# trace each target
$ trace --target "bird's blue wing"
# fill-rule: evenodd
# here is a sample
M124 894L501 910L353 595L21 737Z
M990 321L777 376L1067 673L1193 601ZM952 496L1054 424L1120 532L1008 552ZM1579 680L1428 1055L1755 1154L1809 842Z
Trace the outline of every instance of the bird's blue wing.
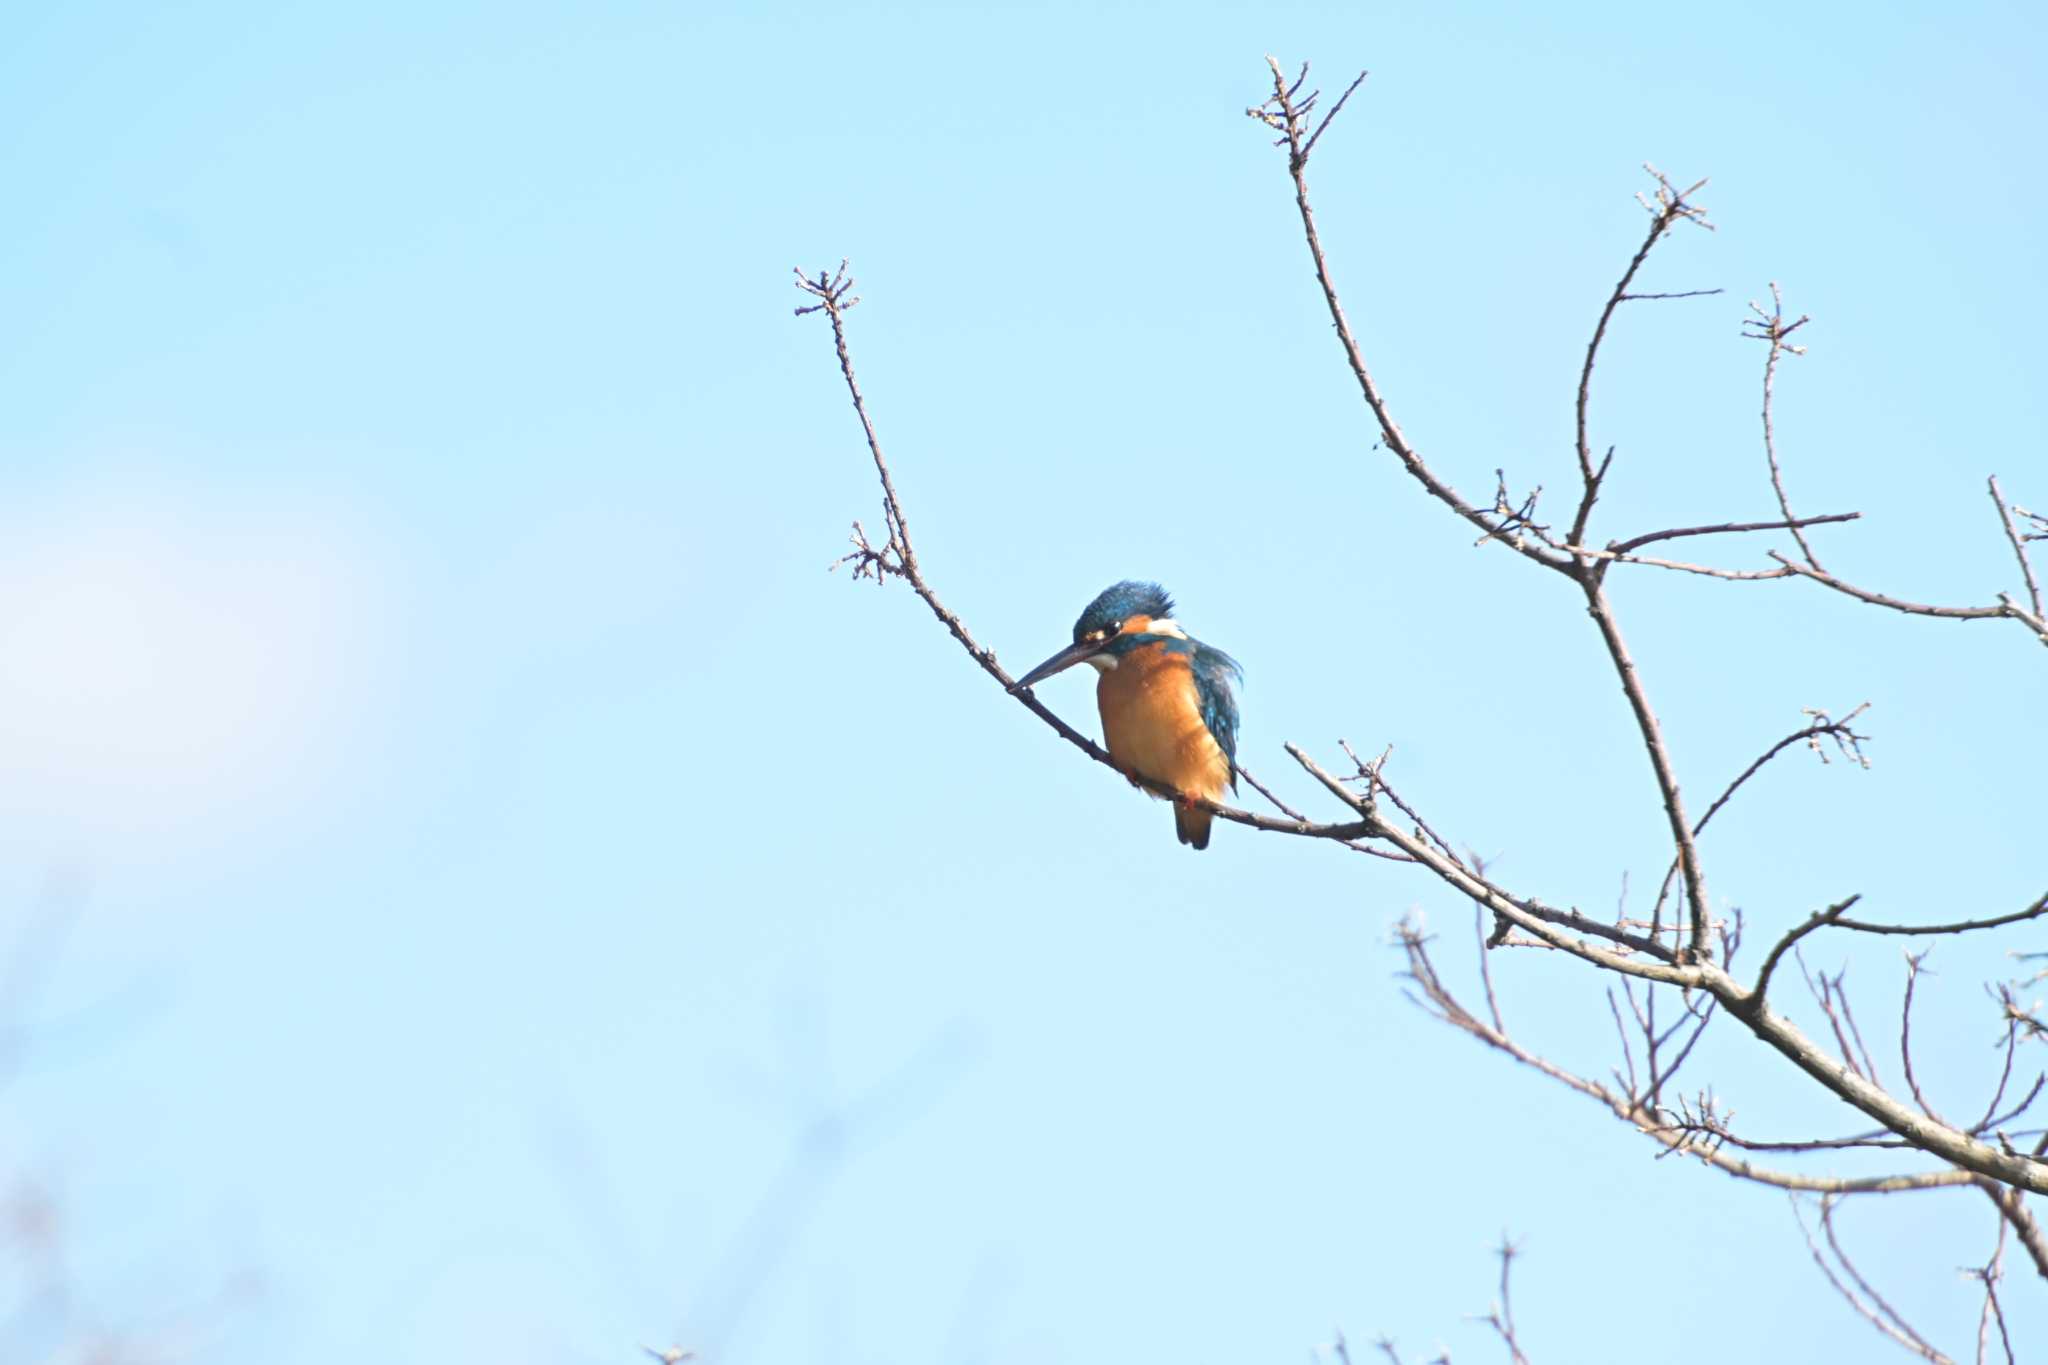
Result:
M1235 750L1239 714L1232 688L1233 682L1242 683L1242 671L1236 661L1224 652L1197 641L1189 641L1192 646L1191 670L1195 682L1201 714L1205 725L1232 764L1231 787L1236 789Z

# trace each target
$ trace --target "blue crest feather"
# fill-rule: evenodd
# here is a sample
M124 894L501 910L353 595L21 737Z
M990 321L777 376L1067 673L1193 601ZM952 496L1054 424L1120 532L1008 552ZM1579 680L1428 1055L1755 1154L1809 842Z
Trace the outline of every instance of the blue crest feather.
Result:
M1165 590L1156 583L1127 580L1108 587L1092 601L1077 620L1073 632L1073 639L1078 643L1091 632L1111 627L1132 616L1141 615L1157 618L1171 618L1174 605Z

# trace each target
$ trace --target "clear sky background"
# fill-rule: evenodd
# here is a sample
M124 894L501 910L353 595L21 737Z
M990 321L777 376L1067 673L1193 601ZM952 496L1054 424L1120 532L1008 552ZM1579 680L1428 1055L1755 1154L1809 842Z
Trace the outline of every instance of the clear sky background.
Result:
M1597 533L1774 515L1756 427L1761 348L1738 338L1745 302L1780 279L1813 352L1785 366L1778 426L1797 506L1867 515L1817 538L1830 565L1894 593L1968 603L2018 585L1982 481L2045 505L2044 28L2037 7L986 6L390 5L17 8L0 49L0 317L0 926L12 940L19 1072L0 1096L0 1172L56 1194L73 1309L62 1325L9 1265L1 1327L36 1360L83 1322L172 1335L209 1362L631 1362L644 1341L731 1362L1301 1361L1336 1328L1486 1360L1495 1239L1524 1240L1516 1306L1539 1362L1886 1359L1891 1350L1827 1293L1780 1195L1669 1159L1592 1107L1431 1023L1400 998L1390 926L1424 913L1463 980L1469 909L1402 868L1228 827L1192 857L1154 806L997 694L908 595L823 571L878 500L819 318L793 320L790 267L856 263L855 352L933 581L1013 669L1050 653L1093 592L1125 575L1165 581L1187 626L1244 661L1244 762L1316 810L1279 746L1393 745L1403 789L1516 888L1600 911L1666 857L1649 774L1591 627L1564 584L1471 540L1374 445L1309 274L1280 157L1241 112L1265 92L1264 54L1374 73L1314 163L1323 229L1354 319L1409 435L1465 490L1571 484L1570 391L1595 312L1642 232L1643 160L1695 179L1719 232L1679 232L1643 284L1727 294L1627 312L1598 375L1595 440L1620 447ZM1907 622L1797 583L1713 584L1642 572L1614 588L1695 803L1815 708L1870 702L1871 771L1788 757L1707 838L1714 893L1767 934L1854 890L1888 919L2001 912L2041 893L2042 652L2011 624ZM1921 1194L1844 1213L1867 1270L1953 1349L1973 1341L1978 1302L1954 1272L1989 1249L1984 1201ZM1973 1110L1993 1075L1992 953L1942 947L1918 1023L1938 1096ZM1495 964L1512 1024L1593 1075L1616 1061L1599 982L1512 954ZM1696 1065L1764 1136L1858 1126L1732 1038ZM1901 965L1890 944L1855 960L1869 1030L1891 1037ZM1090 731L1094 700L1078 675L1041 693ZM2044 1350L2044 1295L2018 1277L2013 1308ZM1764 564L1762 539L1716 547L1724 563Z

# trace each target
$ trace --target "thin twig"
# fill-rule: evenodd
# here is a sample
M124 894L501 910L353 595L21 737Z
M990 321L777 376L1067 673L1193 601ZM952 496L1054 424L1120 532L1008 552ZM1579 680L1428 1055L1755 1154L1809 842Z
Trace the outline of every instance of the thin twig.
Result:
M1307 817L1286 803L1241 765L1234 765L1237 775L1255 790L1284 815L1305 824L1310 823ZM1358 852L1386 860L1407 863L1415 861L1405 855L1391 850L1379 848L1358 839L1343 841L1346 846Z
M1998 510L2003 528L2020 566L2035 618L2048 616L2048 612L2044 612L2042 594L2028 555L2026 544L2015 525L2010 508L2000 490L1996 476L1992 475L1987 479L1989 493Z
M1704 179L1682 191L1676 189L1667 177L1653 167L1644 167L1657 181L1650 228L1603 306L1585 354L1577 388L1575 407L1575 446L1584 490L1568 538L1574 544L1582 542L1609 463L1604 461L1597 469L1593 462L1589 433L1590 386L1598 355L1615 312L1621 304L1634 298L1687 297L1719 291L1698 291L1677 295L1629 295L1629 286L1655 246L1679 221L1691 221L1707 227L1704 212L1688 202L1688 197L1707 183Z
M1511 1275L1513 1260L1520 1248L1504 1236L1497 1252L1501 1265L1499 1284L1499 1302L1494 1312L1489 1315L1488 1321L1509 1353L1510 1365L1529 1365L1529 1359L1519 1343L1512 1307L1511 1292Z
M1300 155L1304 163L1312 153L1317 142L1348 101L1351 96L1367 77L1369 73L1362 70L1321 120L1310 137L1302 147Z
M1314 269L1337 334L1362 395L1372 413L1385 445L1428 492L1488 537L1499 536L1502 528L1485 512L1468 502L1428 466L1398 425L1371 374L1335 288L1317 230L1305 175L1307 134L1304 127L1304 112L1297 103L1300 81L1289 84L1276 60L1268 58L1275 92L1262 106L1246 112L1281 134L1280 143L1289 149L1288 169L1295 188L1297 206ZM1559 572L1569 572L1572 560L1522 538L1509 536L1500 538L1522 555Z
M1763 436L1772 486L1792 534L1807 562L1817 569L1821 567L1801 529L1802 524L1792 511L1783 485L1781 469L1775 446L1773 419L1774 380L1779 357L1784 354L1803 355L1806 348L1788 344L1786 338L1810 321L1805 315L1788 324L1783 320L1782 299L1778 284L1774 281L1769 284L1773 303L1772 309L1768 314L1753 300L1749 305L1756 318L1743 324L1752 338L1767 341L1769 346L1763 378L1762 418Z
M2048 913L2048 893L2021 910L1990 918L1959 921L1934 925L1887 924L1845 919L1837 921L1838 927L1879 935L1946 935L1977 931L2035 919Z
M1670 529L1643 534L1618 543L1610 543L1607 549L1617 555L1625 555L1637 548L1660 540L1714 534L1743 533L1775 529L1796 529L1808 526L1852 521L1862 518L1860 511L1803 518L1743 523L1726 523Z
M1860 892L1814 913L1779 939L1764 959L1755 983L1750 990L1750 996L1758 1008L1762 1007L1767 998L1768 985L1780 959L1804 936L1837 919L1862 898Z
M1810 579L1843 594L1872 605L1908 614L1955 620L2010 619L2018 621L2034 633L2044 644L2048 644L2048 620L2023 608L2001 593L1998 605L1983 607L1957 607L1919 603L1897 598L1849 583L1815 567L1793 561L1775 552L1770 552L1770 557L1800 576Z
M1955 1365L1952 1360L1929 1344L1879 1296L1875 1294L1841 1249L1832 1224L1833 1197L1824 1196L1819 1200L1820 1223L1830 1249L1841 1266L1870 1299L1868 1305L1835 1273L1808 1229L1796 1199L1793 1203L1794 1212L1815 1262L1838 1293L1857 1313L1898 1344L1935 1365Z
M1900 1051L1903 1072L1910 1092L1924 1114L1938 1121L1943 1121L1922 1092L1913 1064L1911 1036L1912 1007L1918 978L1924 970L1925 952L1917 955L1907 954L1906 959L1908 969L1901 1014Z

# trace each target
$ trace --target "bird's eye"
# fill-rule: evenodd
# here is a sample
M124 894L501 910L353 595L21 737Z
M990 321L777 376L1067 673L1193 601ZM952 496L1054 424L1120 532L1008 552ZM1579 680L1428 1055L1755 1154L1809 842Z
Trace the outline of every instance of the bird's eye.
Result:
M1106 630L1106 634L1112 636L1120 634L1123 626L1123 622L1119 621L1110 625Z

